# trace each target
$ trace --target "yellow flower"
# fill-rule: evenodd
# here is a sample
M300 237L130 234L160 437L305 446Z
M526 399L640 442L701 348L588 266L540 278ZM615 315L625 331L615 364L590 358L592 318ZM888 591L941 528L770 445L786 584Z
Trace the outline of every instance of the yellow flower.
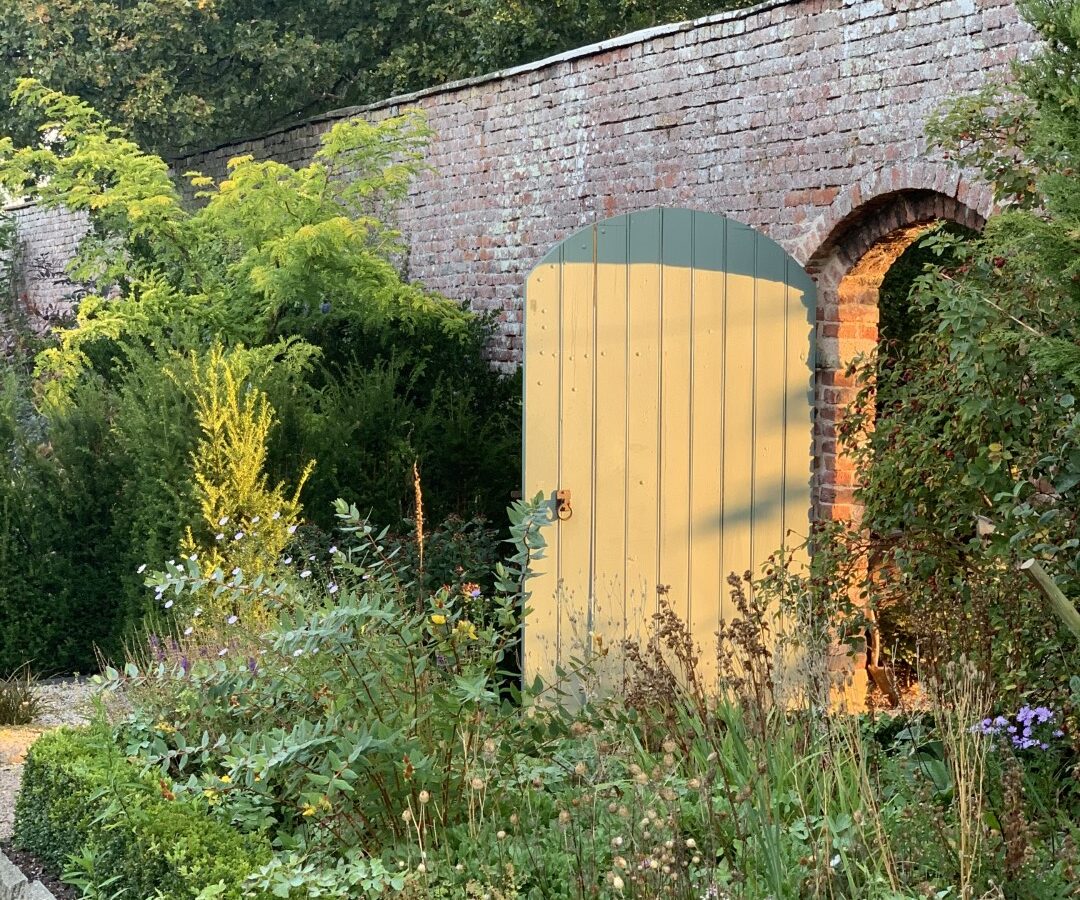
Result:
M445 625L446 621L446 615L436 614L431 616L432 623L438 626Z
M155 728L159 731L165 734L173 733L175 730L168 722L160 721L156 724Z
M315 807L309 804L308 804L303 807L302 812L302 816L306 817L310 817L314 815L316 811Z
M455 630L461 633L469 639L472 640L477 640L478 636L476 626L468 620L462 620L457 623Z
M226 784L231 783L232 779L228 774L220 776L220 781Z

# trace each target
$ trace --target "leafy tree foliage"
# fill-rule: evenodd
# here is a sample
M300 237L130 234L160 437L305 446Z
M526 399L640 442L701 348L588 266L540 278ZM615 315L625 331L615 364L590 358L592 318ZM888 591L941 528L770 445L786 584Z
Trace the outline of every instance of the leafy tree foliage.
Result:
M868 588L883 629L916 637L921 655L942 659L961 651L976 655L1000 672L1005 689L1038 694L1060 690L1077 657L1075 644L1016 565L1032 557L1042 561L1072 598L1080 597L1080 289L1080 4L1074 0L1029 0L1023 9L1047 41L1039 57L1017 68L1014 87L997 86L953 109L932 126L941 145L968 165L978 165L993 182L1007 209L989 222L982 238L965 244L942 231L923 242L940 262L919 278L911 297L918 331L887 366L867 362L860 371L867 384L860 408L846 421L850 440L858 445L863 471L864 524L875 537L876 576ZM880 407L873 433L859 444L874 415L874 379Z
M80 97L129 130L141 145L166 153L210 145L254 133L321 111L493 70L643 27L747 4L746 0L381 0L192 0L183 3L142 1L104 4L98 0L0 0L0 94L8 96L20 77L31 76L55 88ZM16 110L0 115L0 132L28 138L34 122Z
M0 186L43 203L87 212L91 225L71 276L91 286L72 324L37 356L34 382L12 378L0 419L0 556L21 561L0 591L0 672L32 656L44 671L92 667L94 643L115 656L123 635L142 620L149 600L137 568L159 566L182 551L212 557L218 520L272 522L284 529L297 509L288 500L301 485L305 520L324 529L333 525L332 501L347 495L376 520L398 527L414 505L413 465L420 469L427 521L434 526L450 515L501 520L520 465L520 384L493 373L481 357L492 323L472 315L460 304L403 280L398 270L399 239L379 217L405 190L419 166L426 133L422 121L409 115L374 125L360 120L342 123L327 135L317 160L301 169L239 158L221 182L190 174L205 202L196 210L185 209L163 159L143 151L84 102L26 80L15 93L29 113L47 121L45 142L27 148L0 138ZM82 624L88 610L95 616L93 629ZM253 560L229 560L251 571ZM18 635L33 635L32 649Z

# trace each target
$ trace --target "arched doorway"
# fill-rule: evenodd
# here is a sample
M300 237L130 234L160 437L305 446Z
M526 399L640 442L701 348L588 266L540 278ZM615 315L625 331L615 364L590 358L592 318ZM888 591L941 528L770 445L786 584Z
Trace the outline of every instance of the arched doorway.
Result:
M849 370L852 362L877 350L879 339L880 292L883 281L899 259L923 236L942 223L951 223L964 231L980 232L986 221L982 214L954 197L928 190L888 192L861 206L839 222L806 264L818 287L818 362L815 377L815 445L814 502L815 520L822 522L846 522L858 526L862 520L862 509L856 498L857 478L855 462L840 440L841 422L861 387ZM865 697L868 672L886 693L892 693L893 682L879 666L880 631L874 628L866 654L857 659L850 699L860 704ZM870 574L870 560L863 560L856 581L863 582ZM853 584L852 591L862 592L861 584Z
M839 422L846 407L854 400L858 388L847 372L852 360L875 351L878 341L879 291L886 274L908 248L941 221L951 222L973 231L981 231L986 218L957 199L929 190L911 190L884 194L867 203L840 221L805 265L817 286L817 365L815 375L815 475L814 496L815 518L822 521L858 520L860 512L854 496L855 482L853 465L837 444Z
M662 593L688 623L701 650L704 677L715 671L715 632L726 617L727 574L755 571L785 543L799 544L808 534L810 517L814 287L802 268L776 243L747 226L719 216L682 209L654 209L606 220L566 238L531 272L526 289L524 493L547 497L553 514L547 554L530 585L532 614L525 626L524 671L529 683L538 676L549 683L578 659L593 658L603 682L616 683L622 676L622 653L597 654L643 634Z

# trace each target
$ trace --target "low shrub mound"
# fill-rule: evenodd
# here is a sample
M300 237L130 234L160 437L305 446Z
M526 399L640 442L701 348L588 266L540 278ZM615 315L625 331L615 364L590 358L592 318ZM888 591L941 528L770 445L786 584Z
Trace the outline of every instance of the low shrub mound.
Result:
M16 811L14 845L32 853L58 872L78 872L68 879L83 889L109 888L105 895L176 900L213 897L232 900L248 896L243 886L249 874L269 860L270 846L257 835L245 835L207 816L205 804L176 798L165 783L143 773L122 756L106 729L66 730L51 732L35 743L28 755Z

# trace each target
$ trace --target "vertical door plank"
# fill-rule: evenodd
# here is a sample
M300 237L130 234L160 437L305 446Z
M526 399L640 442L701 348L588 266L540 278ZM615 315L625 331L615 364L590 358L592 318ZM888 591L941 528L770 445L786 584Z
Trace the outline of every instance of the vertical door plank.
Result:
M754 445L753 492L755 509L752 542L752 573L756 579L762 574L761 567L783 545L783 530L786 370L786 338L787 258L781 247L760 235L757 241L757 295L754 343Z
M633 215L630 223L628 280L627 367L628 410L626 478L627 482L626 581L626 629L628 638L641 639L655 609L655 592L657 581L658 516L657 511L658 487L660 361L658 339L660 332L660 268L659 259L661 216L659 209Z
M702 215L697 218L694 236L693 313L693 374L691 505L691 591L693 606L690 625L702 650L703 677L712 684L716 671L716 634L724 587L720 572L721 534L721 473L723 465L722 417L725 283L724 270L725 243L724 220L714 216Z
M660 468L659 495L660 517L659 582L667 587L669 602L680 615L688 620L691 602L689 572L690 490L690 420L692 352L691 331L692 287L693 213L686 210L665 210L663 214L662 245L661 393Z
M524 406L523 483L524 498L529 499L540 493L552 501L559 477L559 446L561 253L534 269L527 282L525 302ZM525 624L525 677L527 686L538 676L548 681L553 677L557 655L558 613L556 596L558 583L558 546L553 530L548 528L546 557L535 565L536 575L529 582L531 614Z
M598 226L597 249L595 434L594 487L596 512L592 523L594 556L593 569L594 622L597 636L602 640L596 647L607 655L597 665L601 680L611 685L619 685L623 676L623 655L621 643L625 636L625 573L627 554L627 433L628 411L627 368L627 294L628 226L625 217L606 221Z
M735 613L728 600L727 576L733 572L740 576L751 566L751 532L753 521L753 485L754 331L755 284L754 278L756 234L746 226L729 221L727 231L727 277L726 282L723 423L724 434L722 488L723 497L721 575L724 585L722 616L729 621Z
M560 460L559 488L571 490L572 517L558 523L559 561L558 665L568 671L572 660L580 660L587 654L592 623L591 572L591 550L593 511L592 483L593 455L594 330L596 273L595 272L595 228L576 235L566 243L563 264L561 424L562 442Z

